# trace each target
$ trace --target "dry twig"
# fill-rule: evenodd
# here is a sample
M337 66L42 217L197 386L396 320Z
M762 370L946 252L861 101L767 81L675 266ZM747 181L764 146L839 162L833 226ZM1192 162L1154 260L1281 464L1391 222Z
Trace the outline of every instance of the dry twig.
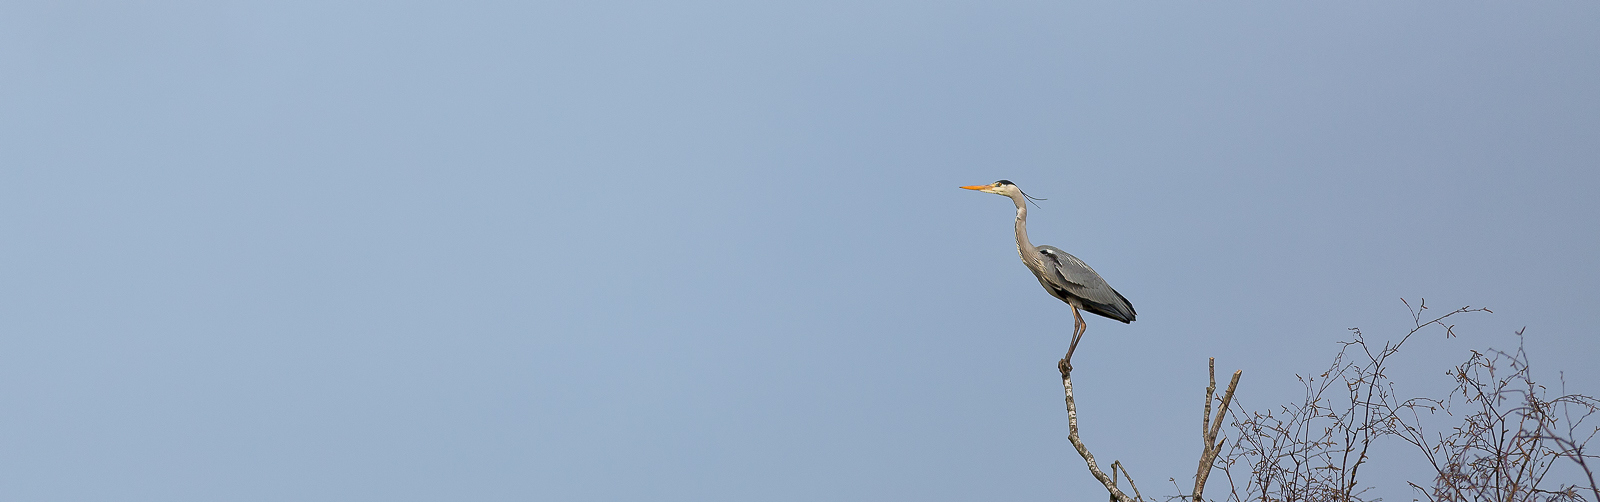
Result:
M1454 335L1450 317L1489 309L1463 307L1429 319L1425 302L1413 308L1407 301L1415 326L1396 341L1376 344L1355 328L1327 370L1318 375L1300 377L1305 389L1304 401L1264 412L1241 413L1232 420L1236 436L1229 454L1219 460L1232 489L1230 501L1258 500L1263 502L1362 501L1367 488L1358 489L1358 471L1367 462L1371 444L1384 437L1395 436L1417 447L1436 472L1432 488L1410 484L1430 502L1583 502L1583 490L1600 502L1600 489L1587 462L1600 457L1586 451L1587 442L1600 432L1600 427L1582 424L1600 411L1600 399L1574 393L1548 399L1544 388L1532 380L1527 357L1520 344L1516 352L1476 352L1449 373L1457 382L1457 389L1446 399L1418 398L1400 401L1386 373L1392 358L1413 335L1430 326L1442 327L1447 338ZM1449 434L1426 431L1423 414L1452 416L1452 407L1463 405L1467 412ZM1557 483L1552 469L1562 458L1572 461L1585 477L1578 483ZM1234 467L1248 468L1248 476L1235 477Z

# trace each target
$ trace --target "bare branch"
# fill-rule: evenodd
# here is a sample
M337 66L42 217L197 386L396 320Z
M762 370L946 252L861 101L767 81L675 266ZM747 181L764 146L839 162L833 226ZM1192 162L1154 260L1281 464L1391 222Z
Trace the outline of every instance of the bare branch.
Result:
M1063 357L1058 364L1065 392L1065 400L1068 416L1069 433L1068 439L1085 461L1090 472L1108 491L1115 502L1135 502L1136 499L1130 498L1118 488L1114 480L1099 468L1092 454L1079 438L1079 432L1070 367L1067 360Z
M1271 410L1232 414L1235 434L1230 453L1219 462L1232 488L1231 501L1294 502L1327 501L1358 502L1369 488L1358 489L1357 476L1375 442L1392 435L1415 446L1436 473L1432 486L1409 483L1428 502L1585 502L1585 492L1600 502L1600 490L1589 464L1600 457L1586 452L1588 442L1600 434L1600 428L1584 421L1600 414L1600 398L1566 393L1564 381L1560 397L1549 397L1548 389L1533 380L1519 330L1517 351L1472 351L1469 359L1448 372L1458 385L1446 398L1399 398L1386 372L1401 347L1420 331L1437 325L1447 338L1454 337L1451 316L1488 309L1465 307L1433 316L1425 302L1405 303L1413 318L1413 328L1392 341L1369 340L1355 328L1327 370L1318 375L1299 377L1305 389L1305 400ZM1438 415L1460 418L1460 424L1437 433L1426 429ZM1582 474L1564 483L1556 479L1570 473L1555 468L1570 459ZM1234 466L1248 471L1248 476L1235 476Z
M1143 500L1135 483L1131 476L1120 462L1114 462L1113 467L1114 473L1116 469L1120 469L1134 493L1135 500Z
M1207 412L1205 423L1210 427L1202 431L1203 435L1204 447L1200 458L1191 499L1195 502L1203 502L1203 492L1210 473L1215 465L1216 459L1222 448L1222 442L1217 439L1222 420L1227 412L1242 374L1242 370L1236 370L1224 395L1221 399L1214 419L1210 416L1211 400L1215 389L1214 358L1211 358L1209 368L1209 385L1207 389L1207 402L1205 408Z

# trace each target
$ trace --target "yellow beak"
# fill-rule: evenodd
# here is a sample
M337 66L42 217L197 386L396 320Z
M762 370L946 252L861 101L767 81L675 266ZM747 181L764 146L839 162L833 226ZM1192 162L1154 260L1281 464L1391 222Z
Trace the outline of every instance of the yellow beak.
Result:
M988 185L976 185L974 186L962 186L958 188L961 188L971 190L982 190L992 188Z

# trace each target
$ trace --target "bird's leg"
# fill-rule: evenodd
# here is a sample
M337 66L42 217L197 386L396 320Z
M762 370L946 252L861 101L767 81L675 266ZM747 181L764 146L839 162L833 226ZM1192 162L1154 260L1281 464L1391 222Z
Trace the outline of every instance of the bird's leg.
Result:
M1086 324L1082 318L1078 308L1072 305L1072 309L1074 316L1074 332L1069 349L1065 357L1060 363L1069 373L1072 368L1070 360L1075 349L1083 334L1086 330Z

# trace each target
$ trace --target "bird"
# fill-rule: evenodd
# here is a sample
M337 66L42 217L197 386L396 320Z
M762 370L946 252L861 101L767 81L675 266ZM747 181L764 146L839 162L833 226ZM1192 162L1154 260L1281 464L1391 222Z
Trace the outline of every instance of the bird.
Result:
M1070 371L1072 355L1087 326L1079 310L1085 311L1127 324L1135 320L1136 312L1132 304L1112 287L1086 263L1074 256L1051 245L1034 246L1030 241L1026 229L1027 201L1034 198L1026 194L1013 182L1003 179L987 185L961 186L961 188L1009 197L1016 205L1015 234L1018 253L1026 267L1035 275L1041 285L1054 297L1068 304L1072 309L1074 317L1074 333L1066 356L1061 362L1063 371Z

